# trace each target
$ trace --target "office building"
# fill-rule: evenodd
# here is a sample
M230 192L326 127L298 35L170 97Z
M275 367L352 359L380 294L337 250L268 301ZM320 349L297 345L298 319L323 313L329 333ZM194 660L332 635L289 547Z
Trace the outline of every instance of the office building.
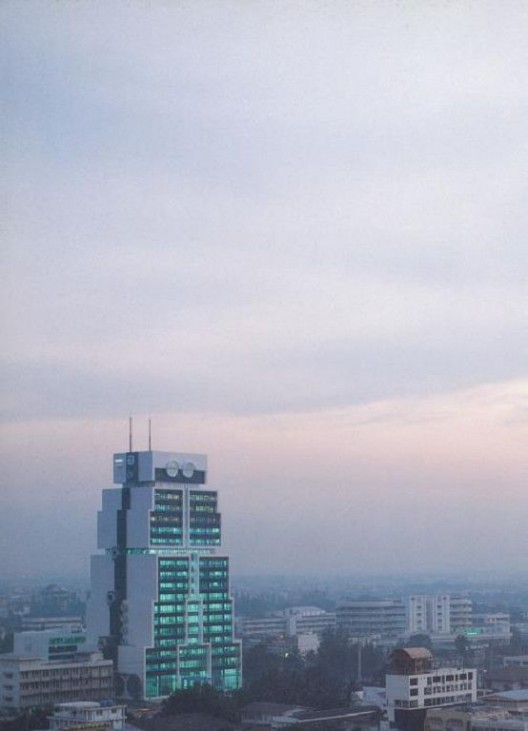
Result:
M337 606L336 613L337 629L345 632L351 637L379 637L391 639L395 639L404 634L406 625L405 618L405 606L400 600L386 600L378 601L358 600L356 601L343 601Z
M18 656L11 654L0 655L0 708L7 710L48 707L61 702L90 700L94 701L110 698L113 694L113 665L111 660L105 660L100 653L80 653L71 660L65 661L49 661L43 658Z
M203 681L223 690L233 690L241 685L241 649L233 634L233 601L230 594L228 557L218 553L221 545L221 519L216 491L207 488L207 461L204 455L150 451L114 454L114 482L121 487L103 490L102 509L98 515L98 548L104 552L91 558L91 593L87 610L88 643L98 642L105 655L115 660L117 697L158 698Z

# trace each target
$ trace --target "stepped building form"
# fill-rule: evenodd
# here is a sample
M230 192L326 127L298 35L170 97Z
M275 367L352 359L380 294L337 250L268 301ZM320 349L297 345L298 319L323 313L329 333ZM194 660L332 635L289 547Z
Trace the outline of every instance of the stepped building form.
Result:
M162 698L176 690L207 682L222 690L234 690L241 686L241 649L233 634L234 611L229 582L229 557L217 553L221 545L221 516L218 510L217 492L207 488L207 458L203 455L150 451L114 454L114 482L122 487L103 490L102 509L98 514L98 549L104 552L91 558L91 592L87 615L88 642L99 646L114 661L116 672L116 693L119 697L140 698Z

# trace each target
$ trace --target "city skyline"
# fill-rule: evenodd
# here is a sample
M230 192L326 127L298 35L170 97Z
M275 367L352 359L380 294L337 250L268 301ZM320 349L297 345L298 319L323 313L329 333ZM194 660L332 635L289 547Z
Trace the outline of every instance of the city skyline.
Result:
M225 514L225 543L235 573L386 573L404 571L524 570L527 551L528 325L526 220L528 9L523 3L375 3L134 4L5 2L0 9L4 22L3 62L7 73L4 182L6 193L2 450L4 469L0 516L0 573L86 572L95 546L95 515L101 489L111 487L108 453L127 449L129 413L135 416L134 447L146 450L148 417L152 417L154 449L207 453Z

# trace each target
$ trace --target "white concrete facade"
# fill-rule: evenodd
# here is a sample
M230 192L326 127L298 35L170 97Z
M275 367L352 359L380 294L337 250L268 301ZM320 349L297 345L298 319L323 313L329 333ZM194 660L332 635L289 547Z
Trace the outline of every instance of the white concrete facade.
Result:
M13 654L20 656L39 657L49 660L60 660L69 659L82 650L86 641L86 632L75 626L67 628L36 631L15 632Z
M470 599L464 595L446 594L438 594L436 595L410 595L406 601L406 610L407 632L414 633L448 634L470 628L472 623L472 604Z
M125 724L125 717L126 707L122 705L116 705L110 702L92 702L87 701L56 704L53 715L49 716L49 731L63 731L80 727L98 728L103 727L109 731L121 731Z
M10 654L0 655L0 708L16 710L26 708L50 706L60 702L79 700L100 700L111 697L113 693L113 665L111 660L104 660L101 654L94 653L76 661L60 662L50 662L41 658L20 657Z
M389 722L395 724L395 710L400 709L420 709L458 703L475 702L477 698L477 674L475 669L442 668L426 673L406 675L402 674L387 674L386 679L387 713Z

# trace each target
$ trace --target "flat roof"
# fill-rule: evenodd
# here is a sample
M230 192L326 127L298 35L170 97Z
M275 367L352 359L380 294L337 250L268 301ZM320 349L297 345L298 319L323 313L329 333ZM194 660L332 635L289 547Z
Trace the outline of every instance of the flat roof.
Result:
M528 689L519 689L515 690L512 690L492 693L493 697L507 700L522 701L528 701Z

